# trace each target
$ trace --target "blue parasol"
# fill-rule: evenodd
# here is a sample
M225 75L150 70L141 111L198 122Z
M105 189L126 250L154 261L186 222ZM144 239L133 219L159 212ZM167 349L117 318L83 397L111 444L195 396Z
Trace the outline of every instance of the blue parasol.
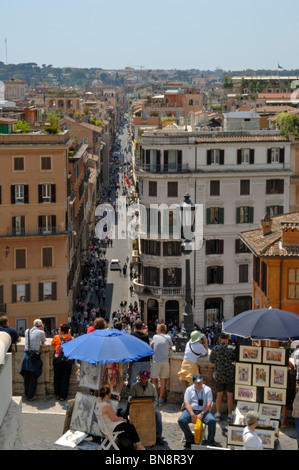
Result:
M248 310L223 323L222 329L224 333L240 336L246 338L250 338L254 340L273 340L285 342L289 340L294 340L299 339L299 315L292 312L282 310L269 307L271 308L265 308L250 310Z
M117 362L132 362L142 358L153 354L152 348L145 342L125 332L115 329L110 329L106 330L96 330L90 333L79 336L68 342L63 344L62 348L65 356L70 359L76 359L94 364L103 364Z

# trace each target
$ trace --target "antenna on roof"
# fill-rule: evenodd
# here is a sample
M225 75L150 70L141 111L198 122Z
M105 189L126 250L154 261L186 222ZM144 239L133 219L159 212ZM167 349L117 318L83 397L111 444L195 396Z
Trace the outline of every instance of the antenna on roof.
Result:
M6 65L8 65L8 61L7 46L7 40L5 37L5 43L6 57Z

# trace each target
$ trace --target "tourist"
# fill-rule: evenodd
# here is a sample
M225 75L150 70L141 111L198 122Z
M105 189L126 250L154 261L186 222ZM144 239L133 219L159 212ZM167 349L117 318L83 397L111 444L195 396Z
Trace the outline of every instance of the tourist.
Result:
M154 354L152 358L151 373L152 378L152 382L158 391L158 379L160 379L160 390L158 402L158 406L162 406L164 402L164 398L166 387L166 379L169 378L169 352L172 348L173 344L170 336L166 334L167 330L166 325L161 323L157 325L157 334L154 335L151 344L152 349L154 350Z

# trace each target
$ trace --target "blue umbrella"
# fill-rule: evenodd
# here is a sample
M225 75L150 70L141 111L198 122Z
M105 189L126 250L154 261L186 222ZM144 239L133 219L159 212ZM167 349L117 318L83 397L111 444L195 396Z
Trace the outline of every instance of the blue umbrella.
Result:
M295 313L278 309L272 309L271 307L252 310L248 310L238 315L232 319L223 323L222 332L256 340L268 340L285 341L299 339L299 315L295 314Z
M125 332L115 329L107 330L96 330L90 333L79 336L68 342L63 344L62 348L65 356L70 359L76 359L94 364L103 364L117 362L132 362L146 356L152 355L153 351L149 345L143 341Z

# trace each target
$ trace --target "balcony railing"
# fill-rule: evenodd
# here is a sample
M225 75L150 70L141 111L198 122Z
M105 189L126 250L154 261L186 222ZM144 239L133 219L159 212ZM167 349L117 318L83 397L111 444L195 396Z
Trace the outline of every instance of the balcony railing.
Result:
M35 236L58 235L63 234L67 234L71 233L71 232L70 228L66 229L62 229L61 227L57 226L52 226L54 227L49 227L45 228L41 227L27 228L17 229L7 228L7 232L0 235L0 238L7 237L20 237Z
M176 165L175 167L171 167L168 165L154 165L138 162L135 165L136 172L137 171L143 171L153 173L186 173L194 171L190 168L188 164Z
M140 283L135 279L133 282L134 292L138 295L147 295L155 297L167 297L171 298L184 297L185 295L185 287L161 287L145 285Z

